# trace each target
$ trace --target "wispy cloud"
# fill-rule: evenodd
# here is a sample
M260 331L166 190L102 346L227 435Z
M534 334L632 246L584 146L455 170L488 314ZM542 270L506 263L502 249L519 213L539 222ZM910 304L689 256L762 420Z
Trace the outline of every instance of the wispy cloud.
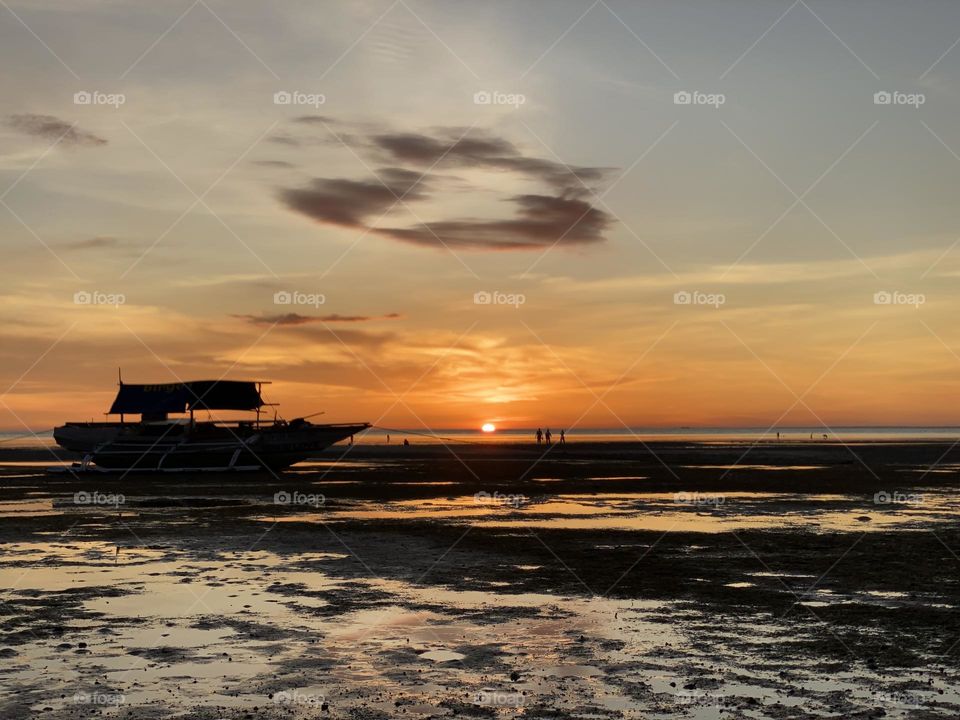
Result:
M269 315L236 314L231 316L257 325L272 325L289 326L304 325L314 323L358 323L379 320L402 318L401 314L393 312L382 315L373 316L361 315L341 315L336 313L319 316L311 316L294 313L288 313Z
M10 127L25 134L53 141L59 140L61 145L74 146L101 146L107 144L107 140L92 133L80 129L73 124L51 115L29 114L15 114L7 116L6 124Z
M279 189L280 200L290 209L322 223L367 229L381 236L408 243L430 247L456 247L471 250L527 250L560 245L584 245L603 241L614 217L591 203L589 190L605 179L609 169L598 167L580 167L524 154L513 142L485 131L466 131L462 128L440 128L431 133L389 132L362 127L358 133L345 132L340 139L378 163L390 165L375 172L375 177L362 179L316 178L303 187ZM398 205L431 199L443 192L462 189L463 180L432 171L447 168L475 170L532 182L547 188L548 192L507 195L503 200L515 209L512 218L459 217L424 220L408 227L376 226L369 225ZM327 117L305 116L294 121L301 125L327 125L332 121Z
M62 247L67 250L72 251L77 251L110 248L126 248L134 245L131 241L110 236L97 236L63 243Z
M609 214L578 198L537 195L520 195L508 199L518 207L517 217L506 220L458 220L424 223L411 228L388 228L377 230L380 234L420 245L435 246L442 244L469 249L520 250L548 247L555 243L562 245L594 243L604 240L604 232L613 220Z
M362 227L368 218L382 214L397 202L400 197L411 201L425 198L426 194L422 185L414 187L421 177L419 173L399 168L385 168L377 172L378 179L361 181L344 179L314 179L307 187L281 190L280 197L287 207L322 222L349 227Z

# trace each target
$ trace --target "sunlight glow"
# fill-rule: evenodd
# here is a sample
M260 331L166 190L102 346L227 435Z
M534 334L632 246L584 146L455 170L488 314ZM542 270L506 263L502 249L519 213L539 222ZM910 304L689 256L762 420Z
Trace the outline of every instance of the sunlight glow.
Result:
M488 422L488 423L483 424L481 430L486 433L495 432L496 428L494 424Z

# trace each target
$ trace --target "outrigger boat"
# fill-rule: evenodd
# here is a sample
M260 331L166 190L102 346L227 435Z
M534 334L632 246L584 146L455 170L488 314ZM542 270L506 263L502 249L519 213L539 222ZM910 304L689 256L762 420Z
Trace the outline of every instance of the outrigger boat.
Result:
M63 449L82 454L84 459L72 469L113 471L140 470L163 471L284 469L370 427L368 423L338 424L315 424L304 418L261 420L262 408L268 405L261 397L263 381L197 381L150 385L128 384L121 381L119 391L107 415L119 415L119 421L90 422L68 422L54 429L54 439ZM255 411L255 419L230 421L197 421L194 415L197 410ZM127 421L127 415L140 415L139 421ZM171 414L189 415L183 418L169 418Z

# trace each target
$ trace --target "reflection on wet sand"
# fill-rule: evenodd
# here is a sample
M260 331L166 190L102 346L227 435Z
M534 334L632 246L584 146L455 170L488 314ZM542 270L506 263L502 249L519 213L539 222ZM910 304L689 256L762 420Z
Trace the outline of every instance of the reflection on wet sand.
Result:
M262 522L335 522L349 520L426 520L461 521L474 526L603 530L608 529L715 533L735 530L794 527L798 529L865 532L920 523L938 523L953 520L955 505L952 495L927 491L922 504L879 507L870 500L848 495L739 492L716 494L679 493L563 494L516 504L492 502L475 496L376 503L350 503L307 512L261 517Z
M679 479L617 450L607 461L574 457L541 463L536 477L519 482L528 466L482 460L473 478L454 460L394 458L318 463L279 477L49 477L38 467L0 464L0 586L4 587L0 714L5 717L41 716L66 720L96 712L109 717L260 718L511 717L748 718L867 717L880 706L888 717L949 717L960 713L960 670L948 651L956 636L958 597L949 547L960 544L954 490L927 477L916 487L896 484L907 462L877 468L882 481L821 459L745 465L721 454L674 462ZM97 504L120 493L123 502ZM803 493L783 485L803 482Z

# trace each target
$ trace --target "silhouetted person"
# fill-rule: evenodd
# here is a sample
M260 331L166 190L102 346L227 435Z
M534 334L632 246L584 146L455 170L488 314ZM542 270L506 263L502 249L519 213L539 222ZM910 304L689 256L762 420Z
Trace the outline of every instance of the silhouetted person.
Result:
M403 441L403 446L405 447L409 447L410 444L408 439L405 438Z
M551 436L552 438L551 432L549 428L548 427L545 434L545 438L546 444L548 447L551 443Z
M561 445L565 445L565 431L561 428L560 434L560 438L559 442Z
M539 446L542 443L543 435L542 431L539 427L536 432L536 441Z

